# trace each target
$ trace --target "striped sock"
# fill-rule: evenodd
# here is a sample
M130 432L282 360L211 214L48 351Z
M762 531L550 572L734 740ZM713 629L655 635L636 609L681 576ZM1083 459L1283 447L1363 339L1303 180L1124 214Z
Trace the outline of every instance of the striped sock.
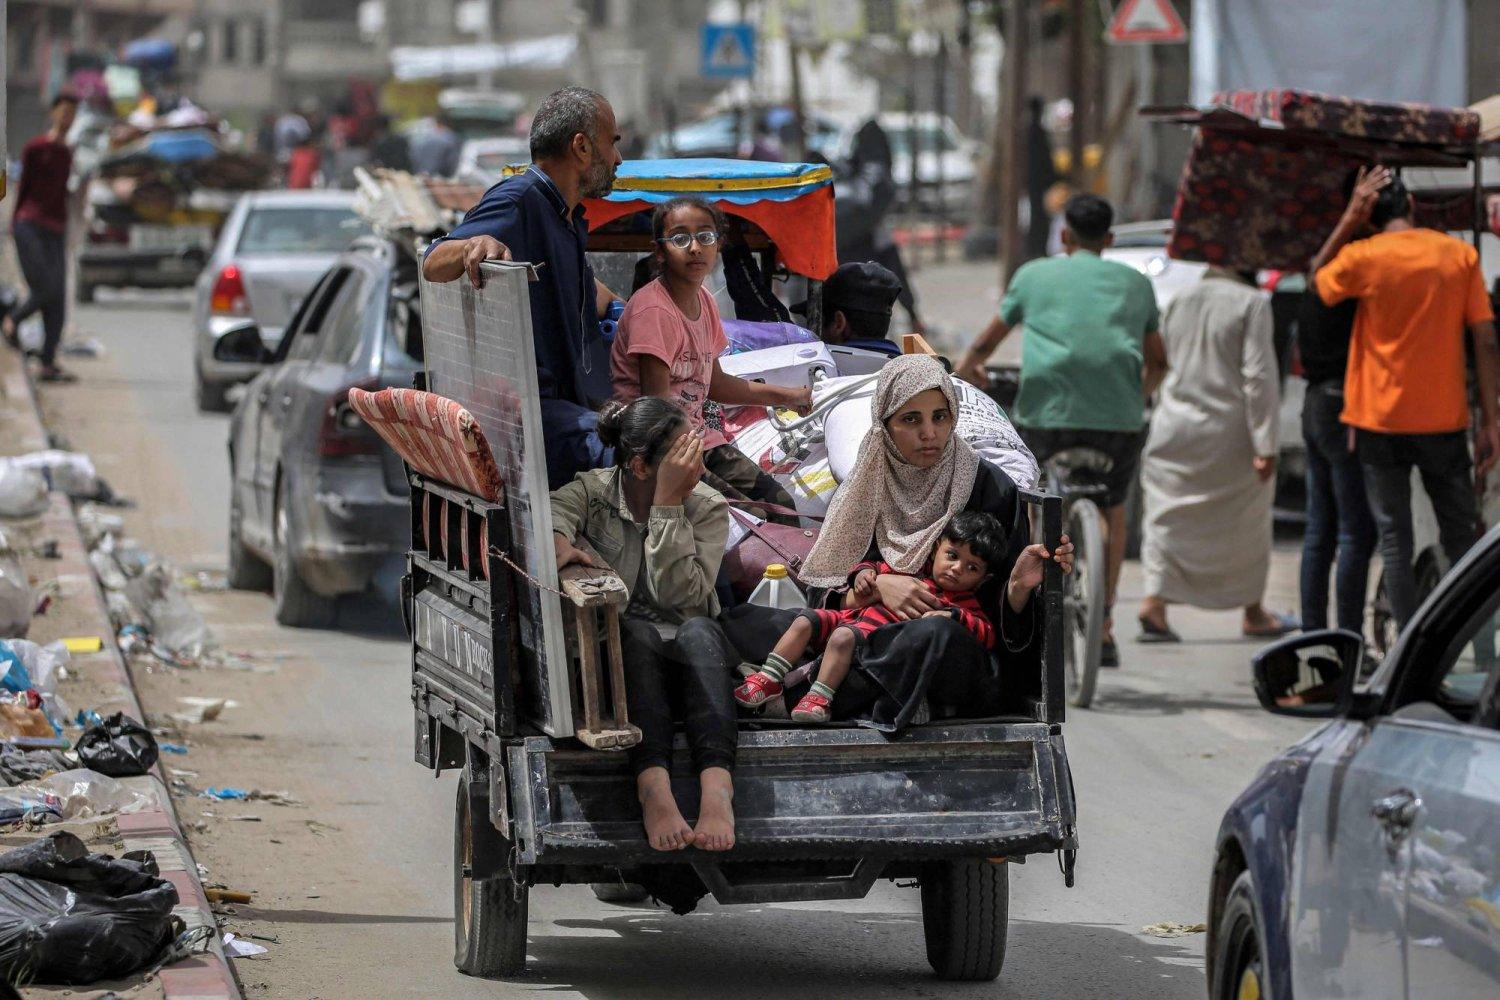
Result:
M832 702L836 692L835 689L819 681L815 682L811 685L811 692L822 696Z
M779 683L787 673L793 669L793 664L778 654L773 652L768 655L765 663L760 667L760 672L770 677Z

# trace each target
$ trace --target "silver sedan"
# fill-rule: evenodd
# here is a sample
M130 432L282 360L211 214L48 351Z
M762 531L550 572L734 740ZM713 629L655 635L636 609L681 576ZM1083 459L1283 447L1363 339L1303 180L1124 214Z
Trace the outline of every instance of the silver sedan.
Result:
M242 197L225 223L213 253L196 282L194 308L196 386L199 409L206 412L225 412L230 408L226 396L230 387L250 380L263 367L257 364L220 362L213 358L214 344L227 332L251 320L259 327L268 348L276 347L287 321L305 295L351 241L369 230L353 210L353 191L274 191L251 192Z

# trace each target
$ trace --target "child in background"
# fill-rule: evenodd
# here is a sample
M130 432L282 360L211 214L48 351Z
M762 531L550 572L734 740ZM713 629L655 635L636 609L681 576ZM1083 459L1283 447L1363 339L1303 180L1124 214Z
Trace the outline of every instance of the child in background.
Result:
M619 322L611 353L611 375L617 398L625 402L644 395L663 397L680 407L704 443L705 480L730 498L755 500L792 507L792 500L770 475L728 442L721 431L705 426L704 405L709 399L726 406L754 405L805 410L811 404L811 389L792 389L744 380L724 373L717 359L728 344L713 295L703 286L717 259L725 222L718 209L698 197L679 197L657 206L652 221L660 274L632 295Z
M822 658L812 690L798 701L790 716L794 721L823 723L831 720L831 704L857 653L859 644L875 629L902 621L892 611L875 601L875 576L895 572L884 563L865 562L854 568L853 591L864 606L834 610L811 609L800 612L767 659L766 664L734 692L739 705L752 709L783 693L782 679L810 646L822 648ZM952 517L934 549L924 583L945 607L928 612L922 617L951 616L968 630L987 650L994 647L995 631L974 594L988 576L990 566L1003 560L1007 537L994 516L979 512L964 512Z

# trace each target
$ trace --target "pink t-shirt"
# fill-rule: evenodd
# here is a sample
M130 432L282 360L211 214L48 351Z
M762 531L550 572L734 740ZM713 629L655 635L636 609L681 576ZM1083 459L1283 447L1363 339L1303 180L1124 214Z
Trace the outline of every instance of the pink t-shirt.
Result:
M641 396L640 355L649 355L662 361L669 369L671 399L682 409L695 431L703 435L705 447L717 447L727 441L719 431L705 427L704 409L715 360L729 346L713 296L705 288L699 287L699 319L691 321L677 306L659 278L641 287L629 300L621 317L611 352L611 376L617 398L628 401Z

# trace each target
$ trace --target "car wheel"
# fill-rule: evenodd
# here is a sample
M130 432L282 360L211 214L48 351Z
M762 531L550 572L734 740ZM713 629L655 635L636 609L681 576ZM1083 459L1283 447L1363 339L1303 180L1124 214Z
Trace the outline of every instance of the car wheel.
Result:
M211 382L206 380L200 369L196 377L196 403L200 412L209 413L226 413L232 409L227 398L228 385L221 383Z
M319 628L331 627L336 619L336 599L323 596L311 590L298 574L291 552L289 525L289 500L285 478L283 478L278 481L276 507L274 517L274 548L272 589L275 619L279 624L290 627Z
M1244 871L1234 882L1226 898L1216 937L1217 945L1213 966L1214 972L1210 990L1211 1000L1259 1000L1266 995L1265 964L1250 872Z
M238 590L265 591L271 588L273 583L271 566L246 548L241 536L241 525L243 517L233 484L234 473L231 466L231 495L228 532L226 583L230 588Z

